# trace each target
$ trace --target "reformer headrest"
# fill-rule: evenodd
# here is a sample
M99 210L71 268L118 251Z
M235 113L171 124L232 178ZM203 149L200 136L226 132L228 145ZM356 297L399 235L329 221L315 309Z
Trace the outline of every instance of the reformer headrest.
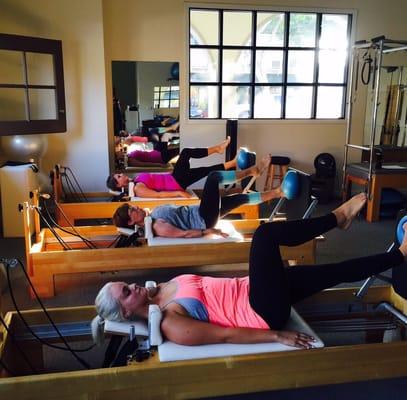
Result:
M154 304L150 304L148 312L148 323L142 320L136 321L128 321L120 322L105 320L104 327L105 332L128 335L132 339L137 336L148 337L151 346L159 346L163 341L162 335L160 330L160 326L162 317L162 313L158 305ZM146 281L145 286L147 288L152 287L156 287L156 282L152 281Z
M144 229L145 233L144 235L146 239L151 238L154 236L152 230L152 220L151 216L146 216L144 220ZM125 236L130 236L137 232L140 228L140 226L136 225L133 228L117 227L117 231L121 234Z

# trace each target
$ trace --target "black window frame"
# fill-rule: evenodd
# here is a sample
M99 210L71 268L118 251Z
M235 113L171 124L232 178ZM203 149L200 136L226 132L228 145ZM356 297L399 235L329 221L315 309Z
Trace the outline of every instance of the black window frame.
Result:
M246 86L250 88L250 115L240 119L245 120L302 120L329 121L344 120L346 116L346 102L348 90L348 85L350 54L350 45L347 51L344 73L344 81L340 83L323 83L318 82L319 67L318 56L320 49L318 45L321 34L322 15L346 15L348 19L347 34L348 43L350 44L353 22L353 12L337 10L333 11L298 10L261 9L217 8L190 6L188 12L188 120L219 120L226 119L230 117L222 117L222 86ZM252 19L251 46L223 45L223 12L252 12ZM219 11L219 23L218 45L201 45L191 44L190 36L191 28L191 11ZM251 77L251 82L222 82L222 76L223 50L250 50L252 54ZM284 13L284 46L256 46L257 13ZM191 82L191 49L202 49L217 50L219 55L219 74L217 82ZM255 82L256 50L283 50L283 81L276 83L261 83ZM314 47L299 47L289 46L289 20L291 14L313 14L317 16L316 27L316 38ZM288 50L315 50L314 67L313 83L287 83L288 55ZM192 86L212 86L218 88L218 116L213 118L191 117L191 90ZM255 88L260 86L273 87L282 87L280 117L254 117ZM296 86L307 87L313 87L311 114L310 118L286 118L286 98L287 88ZM318 90L321 87L343 87L342 110L341 116L337 118L316 118Z
M62 41L58 40L40 38L8 34L0 33L0 50L7 50L18 51L22 53L23 61L22 65L24 76L24 83L20 84L7 83L2 83L0 78L0 88L14 88L25 89L26 120L18 120L0 121L0 135L39 134L66 132L66 115L62 49ZM26 56L28 52L32 53L47 54L51 55L53 59L54 77L54 85L33 85L28 83ZM31 120L30 117L28 91L30 89L50 89L55 90L56 110L56 119Z
M179 85L158 85L153 88L157 87L160 89L156 92L155 88L153 94L155 95L157 93L159 94L158 103L158 107L153 106L154 109L161 108L165 108L172 109L179 108L179 99L180 101L179 94L180 90L179 89ZM175 101L173 100L178 100L178 106L176 107L171 107L171 101ZM162 107L161 104L162 101L169 101L169 106L167 107ZM165 99L160 96L164 93L169 93L169 95L168 99ZM165 87L169 87L171 89L167 90L163 90L161 89ZM175 92L178 92L178 97L174 98L173 95L175 95ZM155 103L157 99L153 98L153 103ZM177 91L176 89L173 90L174 87L178 87Z

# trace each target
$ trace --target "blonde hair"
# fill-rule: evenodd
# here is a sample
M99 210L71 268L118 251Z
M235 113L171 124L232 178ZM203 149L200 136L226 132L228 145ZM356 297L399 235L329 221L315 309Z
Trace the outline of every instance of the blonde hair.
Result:
M101 288L95 300L95 304L96 310L98 315L92 320L91 325L92 336L95 343L99 345L103 344L104 338L104 330L103 327L105 318L112 321L124 321L125 319L122 314L120 303L112 296L111 291L111 287L114 282L108 282Z

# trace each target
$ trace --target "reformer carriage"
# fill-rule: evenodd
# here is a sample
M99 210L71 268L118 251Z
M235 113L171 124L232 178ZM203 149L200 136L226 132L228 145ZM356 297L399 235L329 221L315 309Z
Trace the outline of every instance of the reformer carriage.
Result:
M109 197L109 193L87 193L86 196L80 192L75 193L69 197L63 188L63 178L66 174L66 167L56 166L50 174L53 188L54 198L56 205L56 219L59 225L64 226L74 225L77 220L104 219L110 219L116 210L122 203L118 202L106 201L106 197ZM196 196L189 198L153 199L145 199L139 198L130 202L142 208L151 208L169 203L177 205L191 205L199 203L199 198ZM241 214L244 219L255 219L259 218L259 205L242 205L233 211L234 214ZM92 201L83 201L88 198ZM72 188L73 184L68 186Z

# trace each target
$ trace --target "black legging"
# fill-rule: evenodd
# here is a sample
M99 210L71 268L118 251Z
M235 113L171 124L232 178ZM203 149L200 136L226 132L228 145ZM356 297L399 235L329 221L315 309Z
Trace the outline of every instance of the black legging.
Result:
M250 194L232 194L221 197L219 186L222 180L222 173L215 171L209 174L204 187L200 204L199 213L204 220L207 228L212 228L217 224L218 220L227 214L232 210L250 201Z
M211 171L224 170L224 164L217 164L210 166L201 167L195 168L190 168L190 159L192 158L196 159L208 157L208 148L184 148L181 152L178 160L174 168L172 175L180 186L185 189L192 184L207 176Z
M249 263L250 289L249 299L251 307L265 320L272 329L281 329L289 319L291 305L322 290L344 282L351 282L361 280L401 264L404 262L404 257L398 249L386 253L343 261L338 263L315 265L304 265L289 267L284 267L280 252L279 245L295 246L306 242L320 235L337 226L337 221L335 215L331 213L325 216L311 219L265 223L258 228L254 234L251 247Z
M161 154L161 158L163 163L165 164L167 163L173 158L179 154L179 147L172 148L168 149L168 142L154 142L154 150L159 151Z

